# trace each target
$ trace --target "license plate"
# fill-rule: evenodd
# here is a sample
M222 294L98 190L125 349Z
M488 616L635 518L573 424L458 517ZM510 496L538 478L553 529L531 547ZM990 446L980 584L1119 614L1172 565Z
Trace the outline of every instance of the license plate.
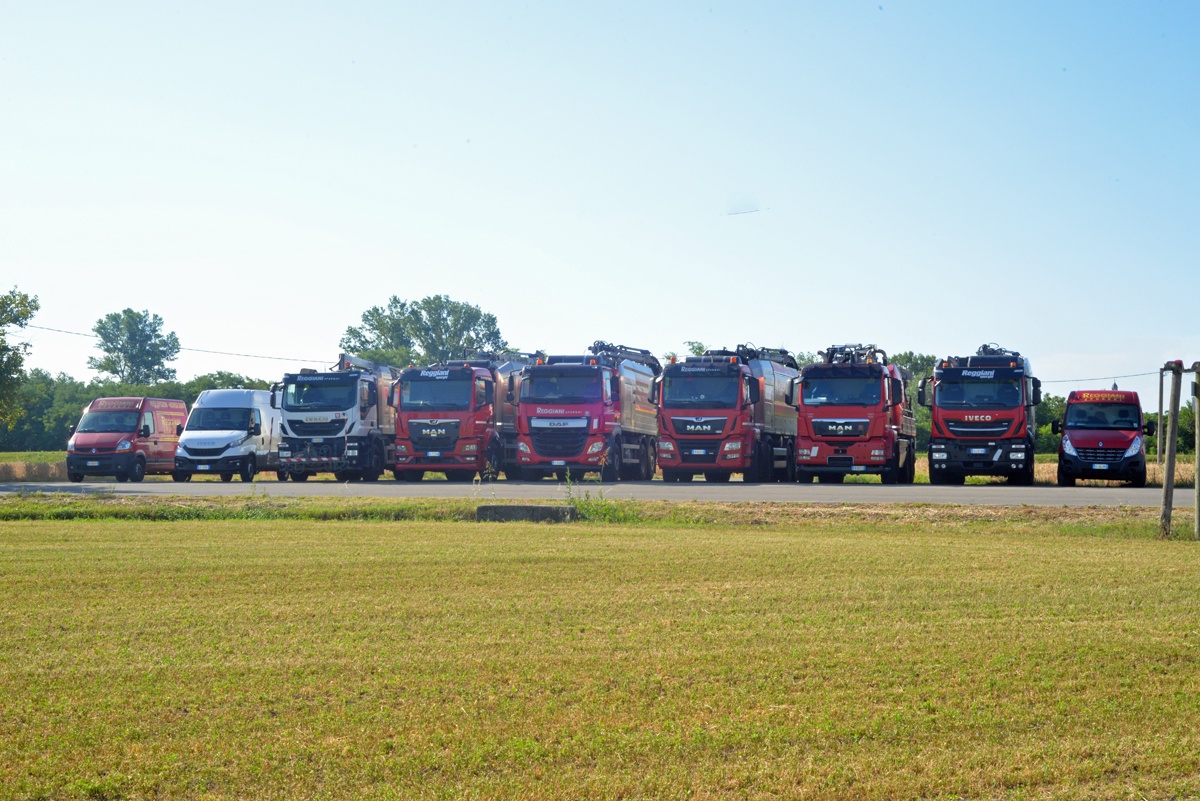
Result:
M551 466L565 466L566 462L563 460L552 460L551 464L553 465Z
M211 465L205 464L197 465L197 470L202 471L207 471L211 469Z
M861 472L866 470L865 466L859 465L851 466L851 472Z
M1092 467L1096 470L1105 470L1109 469L1109 464L1093 464Z
M707 455L707 451L704 449L693 449L690 454L700 456Z
M972 455L984 455L988 452L986 448L971 448L968 452Z
M314 443L319 444L324 442L326 438L320 437L314 437L311 441Z
M429 451L426 455L430 457L439 457L443 454L439 451Z
M85 466L92 467L98 467L100 463L99 461L87 461Z

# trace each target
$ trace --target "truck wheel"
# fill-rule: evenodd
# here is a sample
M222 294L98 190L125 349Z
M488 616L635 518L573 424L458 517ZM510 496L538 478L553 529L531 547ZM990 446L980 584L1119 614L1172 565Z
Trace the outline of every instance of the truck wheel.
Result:
M949 485L960 486L965 486L966 474L960 474L952 473L945 476L945 483Z
M711 483L728 483L731 479L731 473L723 471L707 471L703 474L706 482Z
M233 473L230 472L220 473L220 480L223 482L231 482L233 478Z
M880 474L881 483L887 485L893 485L899 482L900 469L899 466L899 450L897 452Z
M283 470L276 471L276 477L278 481L282 482L286 482L289 476L288 472Z
M936 470L931 462L929 465L929 483L932 485L942 485L946 484L944 472Z
M621 443L619 438L614 438L609 444L607 451L607 459L600 471L600 481L603 483L612 483L617 481L620 475L621 467Z
M906 463L903 469L901 479L901 483L908 485L914 484L915 478L915 449L911 446L906 447L907 456Z
M377 442L373 442L371 446L368 466L361 471L361 479L365 482L375 482L380 478L383 472L383 455L381 445Z
M1057 473L1057 485L1060 487L1074 487L1076 483L1076 478L1067 474L1060 468Z
M249 456L238 474L241 482L252 482L257 471L255 461L253 456Z
M1144 466L1140 471L1133 474L1130 481L1131 486L1135 488L1143 488L1146 486L1147 476Z
M291 472L290 477L293 482L304 482L308 480L311 475L307 472Z
M146 469L145 462L138 457L134 462L128 476L129 482L138 483L144 479Z
M813 473L798 467L796 468L796 482L803 484L812 484L816 476Z
M502 449L498 442L494 441L488 447L485 457L485 462L480 474L482 481L495 481L499 479L502 470L503 456Z
M80 473L68 473L68 480L72 483L78 483L82 482L84 478L84 474Z
M832 473L830 474L821 474L819 477L819 482L823 484L844 484L845 474L839 473Z

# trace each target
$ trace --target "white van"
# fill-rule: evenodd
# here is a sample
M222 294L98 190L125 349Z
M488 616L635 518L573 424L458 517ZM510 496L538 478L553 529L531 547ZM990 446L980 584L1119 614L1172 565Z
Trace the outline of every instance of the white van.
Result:
M280 412L270 407L270 392L264 390L216 389L201 392L191 410L186 425L182 427L175 456L175 480L187 481L195 474L218 474L223 481L231 481L235 473L244 481L252 481L257 471L278 470L278 444L280 432Z

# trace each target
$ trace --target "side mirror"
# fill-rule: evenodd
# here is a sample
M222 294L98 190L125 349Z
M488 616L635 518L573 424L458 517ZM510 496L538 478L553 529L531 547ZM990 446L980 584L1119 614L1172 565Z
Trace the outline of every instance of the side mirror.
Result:
M749 385L749 400L750 404L757 404L762 401L761 388L756 378L751 378Z
M488 381L485 385L485 392L484 401L485 405L493 404L495 399L495 391L494 384Z
M785 390L784 399L785 403L789 406L795 406L795 390L797 379L793 378L787 382Z
M1060 434L1062 430L1062 427L1059 420L1053 420L1051 423L1051 429L1052 433L1056 435Z
M144 438L150 436L151 432L149 425L143 425L139 430L139 436Z
M180 436L184 430L184 426L181 424L177 424L175 428L175 432L176 436Z
M510 404L514 403L515 399L515 381L514 376L510 374L507 378L507 383L506 402Z
M1041 383L1040 379L1035 378L1032 379L1033 387L1033 392L1032 405L1038 405L1042 402L1041 387Z
M620 395L621 387L620 378L617 374L610 377L610 395L613 402L618 402L620 399Z
M270 392L270 407L273 409L278 409L277 396L278 384L274 384L276 385L272 385Z
M76 426L75 424L71 424L68 429L69 434L72 435L76 432Z
M890 379L891 385L891 399L890 406L895 407L901 406L904 402L904 383L901 379L895 378Z
M659 398L661 385L661 376L652 381L649 398L650 403L657 406Z
M396 392L399 382L398 380L389 385L387 400L387 405L392 408L396 408Z
M261 436L262 433L261 424L255 421L250 427L249 432L251 436Z
M1156 421L1149 421L1145 423L1144 428L1145 433L1152 436L1156 434L1157 430L1157 425Z
M923 406L930 407L929 399L927 395L927 378L921 378L918 383L918 403Z

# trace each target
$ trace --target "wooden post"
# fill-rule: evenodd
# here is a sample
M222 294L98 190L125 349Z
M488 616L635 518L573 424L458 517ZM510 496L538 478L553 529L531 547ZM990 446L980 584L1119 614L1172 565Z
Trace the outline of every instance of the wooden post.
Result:
M1170 406L1167 411L1169 423L1165 432L1160 428L1162 435L1167 437L1166 448L1166 459L1163 474L1163 488L1162 505L1160 513L1160 537L1169 538L1171 533L1171 519L1173 499L1178 413L1181 390L1182 362L1177 360L1166 364L1163 370L1169 370L1172 376Z
M1166 425L1163 415L1163 402L1164 398L1163 383L1164 375L1166 368L1160 368L1159 375L1158 409L1157 424L1159 429L1156 436L1156 463L1161 466L1162 464L1162 445L1163 437L1165 433Z

